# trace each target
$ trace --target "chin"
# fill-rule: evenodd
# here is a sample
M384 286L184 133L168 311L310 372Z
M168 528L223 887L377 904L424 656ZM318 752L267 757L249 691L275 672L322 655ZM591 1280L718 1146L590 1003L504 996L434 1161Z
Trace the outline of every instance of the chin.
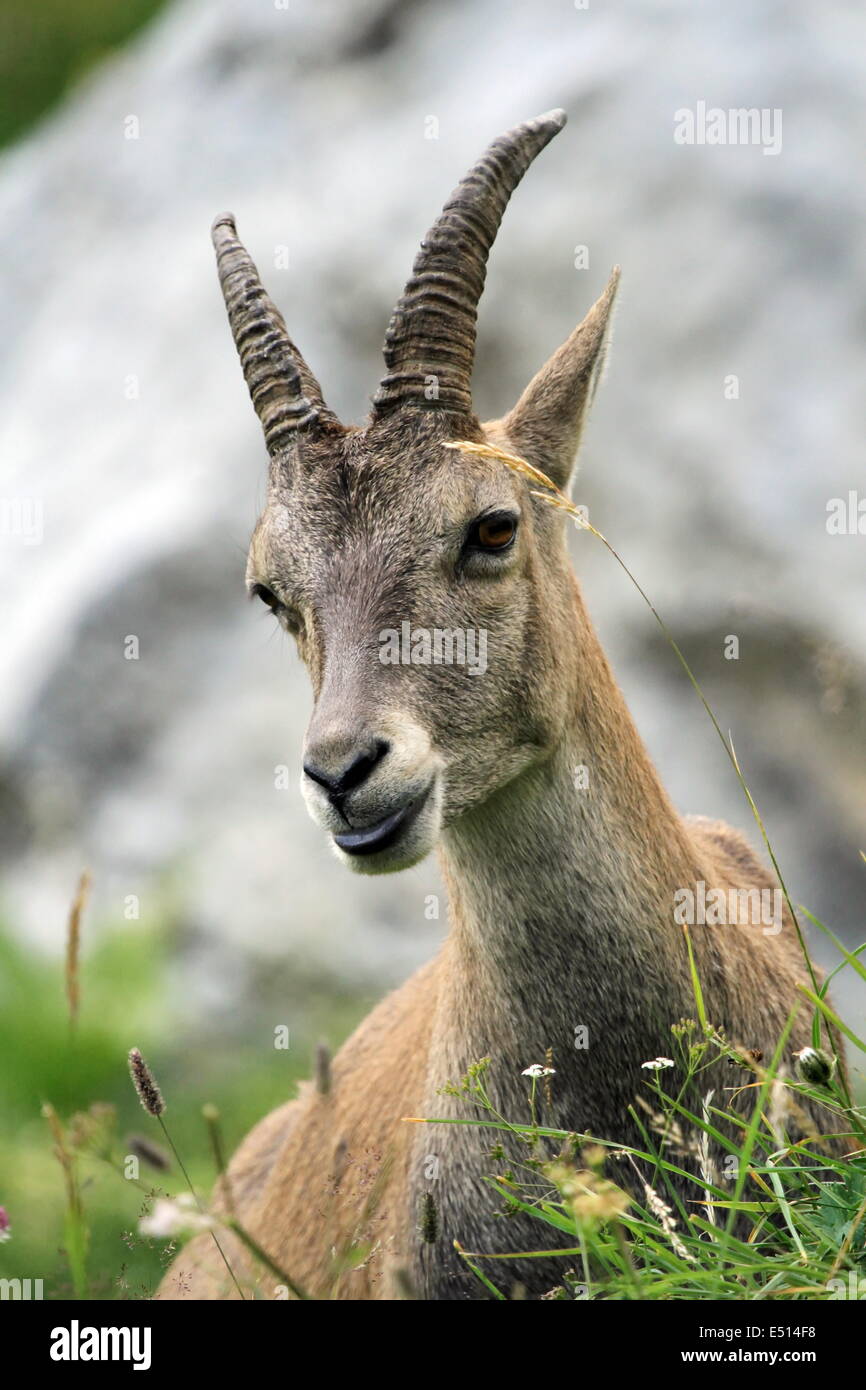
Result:
M332 838L332 846L337 858L354 873L368 875L395 873L420 863L434 848L439 839L442 817L442 787L440 778L436 777L409 816L383 842L381 846L362 846L355 850L342 847Z

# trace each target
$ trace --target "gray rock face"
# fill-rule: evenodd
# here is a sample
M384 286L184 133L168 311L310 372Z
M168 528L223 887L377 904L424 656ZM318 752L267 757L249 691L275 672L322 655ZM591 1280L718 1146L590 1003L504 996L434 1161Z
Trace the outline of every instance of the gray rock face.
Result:
M380 341L419 240L459 176L493 135L531 114L562 104L571 120L516 194L493 254L482 308L475 396L482 415L499 414L582 315L617 261L625 275L608 380L598 398L574 493L630 565L681 640L734 742L794 891L850 941L862 920L865 829L864 710L866 535L828 533L827 501L866 489L864 472L862 82L863 13L852 4L683 7L652 0L583 9L548 0L527 6L351 0L278 6L184 0L0 164L4 531L0 553L4 608L0 694L5 910L21 932L56 940L77 871L87 862L96 874L98 915L120 924L128 894L153 911L165 896L230 956L302 961L304 970L371 987L401 978L442 933L428 897L442 892L433 863L396 878L358 880L337 868L294 791L310 694L294 651L242 597L243 554L264 488L264 452L223 316L207 229L227 207L338 413L360 420L381 372ZM639 724L679 806L749 825L750 815L705 715L633 588L592 536L575 534L575 563ZM676 143L675 112L698 106L781 110L781 147ZM727 636L740 636L740 660L725 659Z

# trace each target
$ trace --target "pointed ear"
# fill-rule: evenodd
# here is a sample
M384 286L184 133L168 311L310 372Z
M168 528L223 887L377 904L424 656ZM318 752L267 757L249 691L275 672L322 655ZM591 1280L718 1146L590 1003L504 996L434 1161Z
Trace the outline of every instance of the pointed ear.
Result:
M515 452L546 473L557 486L564 490L568 484L579 446L584 423L603 369L620 271L615 267L603 293L577 328L534 377L515 406L496 426L506 434Z

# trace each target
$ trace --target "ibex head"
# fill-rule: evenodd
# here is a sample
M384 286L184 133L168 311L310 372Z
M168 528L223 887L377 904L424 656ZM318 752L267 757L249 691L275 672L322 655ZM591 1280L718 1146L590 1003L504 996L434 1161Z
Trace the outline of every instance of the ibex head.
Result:
M522 456L563 488L568 482L602 358L618 272L582 324L533 379L515 406L503 419L482 426L473 413L470 387L478 306L488 256L508 199L535 156L564 125L565 114L554 110L498 138L460 184L424 241L388 329L384 349L387 368L365 427L344 427L325 404L320 386L291 340L227 214L213 224L219 274L237 349L270 456L268 498L251 542L246 582L296 640L311 677L316 702L305 741L303 789L312 816L329 832L341 858L358 872L390 872L421 860L447 826L552 751L580 689L579 651L571 650L575 599L561 513L530 496L531 485L504 465L444 447L456 441L484 442Z

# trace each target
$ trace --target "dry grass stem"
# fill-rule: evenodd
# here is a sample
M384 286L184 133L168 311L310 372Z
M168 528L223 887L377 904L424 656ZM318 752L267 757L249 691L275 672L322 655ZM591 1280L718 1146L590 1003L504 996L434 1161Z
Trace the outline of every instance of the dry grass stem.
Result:
M80 977L79 970L81 921L89 896L91 885L91 878L89 872L83 871L80 877L76 893L70 908L67 931L67 945L65 971L65 981L70 1027L73 1031L77 1025L80 1002Z

